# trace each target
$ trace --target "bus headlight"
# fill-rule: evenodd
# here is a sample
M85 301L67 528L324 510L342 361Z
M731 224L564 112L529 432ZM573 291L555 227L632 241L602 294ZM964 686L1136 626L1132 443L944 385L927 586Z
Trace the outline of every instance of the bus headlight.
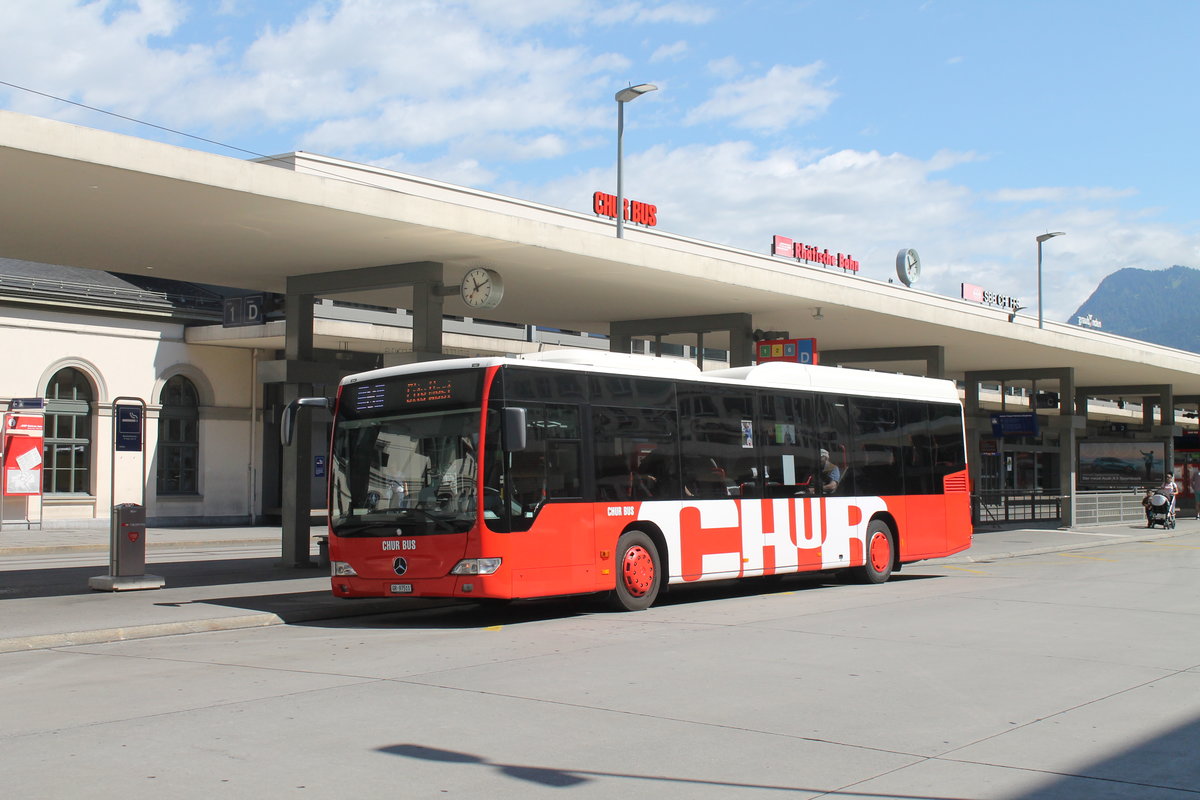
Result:
M356 570L347 562L333 561L331 564L331 575L335 577L340 576L357 576Z
M495 573L501 565L501 558L477 558L475 559L466 559L462 560L451 570L451 574L458 575L489 575Z

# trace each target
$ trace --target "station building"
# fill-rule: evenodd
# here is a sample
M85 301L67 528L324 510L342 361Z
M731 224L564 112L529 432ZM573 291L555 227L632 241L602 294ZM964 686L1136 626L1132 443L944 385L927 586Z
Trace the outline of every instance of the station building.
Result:
M342 375L378 366L459 355L494 355L576 346L693 359L704 368L752 364L762 338L808 345L820 364L928 375L957 381L964 401L978 521L1036 517L1076 524L1101 516L1101 499L1156 481L1174 466L1190 496L1193 468L1175 443L1194 430L1200 391L1200 356L1073 325L1039 320L979 286L952 298L923 290L912 269L913 243L897 242L897 266L865 268L833 243L801 241L808 233L782 231L754 252L662 232L646 203L617 239L607 197L581 198L582 210L565 210L307 153L239 160L8 112L0 112L0 167L9 178L0 194L0 318L7 355L0 379L0 411L41 403L46 423L39 493L4 498L4 521L105 525L114 502L143 502L154 525L283 522L285 555L307 553L307 522L323 504L325 422L319 419L295 454L278 446L279 410L295 396L332 393ZM138 453L120 452L113 409L126 401L144 405L146 447ZM471 273L495 279L499 301L468 302Z

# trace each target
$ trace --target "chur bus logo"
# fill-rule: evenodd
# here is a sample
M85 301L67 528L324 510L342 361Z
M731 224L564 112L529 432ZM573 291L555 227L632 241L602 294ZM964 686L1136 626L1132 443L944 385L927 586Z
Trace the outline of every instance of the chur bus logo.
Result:
M408 566L407 559L403 557L398 557L393 560L393 570L398 576L402 576L407 572Z

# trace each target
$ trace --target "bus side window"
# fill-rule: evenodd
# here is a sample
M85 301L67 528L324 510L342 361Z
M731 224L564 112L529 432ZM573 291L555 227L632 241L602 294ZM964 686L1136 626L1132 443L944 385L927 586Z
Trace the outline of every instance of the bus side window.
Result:
M818 489L818 493L842 495L854 495L857 491L854 472L856 466L850 462L851 423L849 405L846 397L839 395L822 395L815 398L817 432L816 437L818 447L828 453L829 463L817 479L825 486L832 486L832 489ZM836 479L831 478L836 474Z
M788 497L815 494L820 492L818 475L819 471L816 441L813 435L814 426L812 398L807 396L773 395L763 393L760 398L759 409L761 424L759 435L759 447L763 456L765 491L766 497Z
M685 494L700 498L737 497L744 485L748 485L757 497L758 466L753 394L707 386L703 387L679 385L678 394Z
M904 478L904 489L906 494L935 494L933 471L933 445L927 404L913 401L900 401L899 405L902 442L902 455Z
M678 467L678 454L675 442L675 413L669 410L593 406L593 428L595 484L596 500L628 500L675 499L679 496Z
M851 398L851 408L854 425L853 433L855 446L850 465L854 472L856 493L883 496L904 494L904 487L902 463L898 455L900 451L900 430L896 400L873 398Z

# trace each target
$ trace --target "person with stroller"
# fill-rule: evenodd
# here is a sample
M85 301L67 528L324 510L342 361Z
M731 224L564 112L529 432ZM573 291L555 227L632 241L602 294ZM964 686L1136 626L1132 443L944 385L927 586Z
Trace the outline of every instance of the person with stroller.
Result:
M1178 492L1178 487L1172 470L1166 473L1162 486L1158 490L1173 501Z
M1167 472L1161 485L1152 492L1147 489L1147 497L1142 501L1146 509L1148 529L1152 527L1160 521L1164 528L1174 527L1175 513L1175 502L1178 488L1174 478L1173 472Z

